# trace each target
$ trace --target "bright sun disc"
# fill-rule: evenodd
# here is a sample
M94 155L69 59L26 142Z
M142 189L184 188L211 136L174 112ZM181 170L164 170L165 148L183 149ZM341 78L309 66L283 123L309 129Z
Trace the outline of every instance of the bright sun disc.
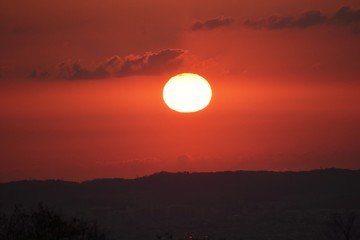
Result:
M212 95L212 91L210 85L207 80L200 76L196 74L190 73L183 73L177 75L173 77L168 81L164 87L163 92L163 98L168 107L178 112L196 112L205 108L210 102Z

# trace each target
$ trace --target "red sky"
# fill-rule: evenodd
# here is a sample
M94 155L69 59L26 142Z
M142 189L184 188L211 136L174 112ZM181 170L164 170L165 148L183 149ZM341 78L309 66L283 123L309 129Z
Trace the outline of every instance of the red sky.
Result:
M14 0L0 3L0 181L27 179L53 179L80 180L107 177L135 177L163 170L172 171L214 171L248 169L283 170L300 170L324 167L360 168L360 1L354 1L243 1L228 0L216 1L131 0L78 1ZM208 79L213 89L213 99L206 109L197 113L181 114L168 109L162 99L162 88L170 77L179 72L195 72Z

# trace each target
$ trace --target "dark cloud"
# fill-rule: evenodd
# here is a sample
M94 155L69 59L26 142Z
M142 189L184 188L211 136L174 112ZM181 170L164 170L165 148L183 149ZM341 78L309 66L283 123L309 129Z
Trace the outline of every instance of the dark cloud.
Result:
M282 16L284 17L276 16L272 16L266 19L256 20L246 20L244 24L249 27L254 28L280 29L287 28L305 28L325 23L327 19L327 17L317 10L312 10L303 13L303 14L296 18L291 16Z
M311 10L313 11L308 11L304 13L297 19L293 22L293 25L297 27L303 28L310 27L316 25L322 24L326 22L328 18L324 15L318 10Z
M277 16L272 16L267 20L268 28L273 29L278 29L287 27L291 26L294 20L290 17L283 17L281 18Z
M354 10L349 7L341 7L337 12L330 16L324 15L321 11L317 10L313 10L307 11L297 17L289 16L272 16L265 19L255 20L246 20L244 23L245 26L256 29L260 29L263 28L272 30L273 29L296 28L302 28L302 29L323 24L327 24L338 25L340 24L345 25L350 25L356 27L360 22L360 10Z
M106 75L107 73L111 75L113 73L120 70L122 68L123 64L123 60L118 56L113 56L105 61L97 67L96 71L99 73L102 73Z
M97 69L93 70L87 68L83 66L78 62L67 61L67 62L60 63L58 66L57 71L56 77L64 79L72 80L79 79L92 79L108 77L108 75L104 72L99 72Z
M40 78L44 79L49 77L50 75L51 74L47 71L41 71L39 72L35 70L29 74L28 77L29 78Z
M202 30L210 30L223 27L229 26L233 24L234 23L234 19L229 17L228 18L220 17L221 18L217 18L204 21L198 21L194 22L192 26L191 25L191 30L195 31Z
M0 35L23 35L34 32L35 30L35 28L33 26L24 24L15 24L17 23L8 24L11 22L7 21L0 21Z
M112 77L122 77L134 75L152 75L174 70L181 65L185 51L180 49L164 49L164 50L153 52L148 52L142 55L129 55L123 58L116 56L110 58L92 69L84 66L78 62L67 61L58 65L57 77L64 79L94 79Z
M115 76L142 75L151 75L165 72L174 70L181 65L183 60L181 57L185 52L184 50L176 49L166 49L158 52L149 52L142 55L133 55L127 56L124 60L120 62L120 67L116 66L114 73Z
M348 25L356 24L360 24L360 10L354 10L347 6L343 6L345 7L340 8L332 17L331 19L333 23Z

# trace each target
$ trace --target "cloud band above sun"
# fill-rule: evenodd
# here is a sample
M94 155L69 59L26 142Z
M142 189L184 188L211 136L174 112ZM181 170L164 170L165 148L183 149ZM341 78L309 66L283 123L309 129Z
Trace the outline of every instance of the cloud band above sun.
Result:
M333 14L329 16L325 14L319 10L310 10L305 12L298 17L292 16L278 16L274 15L267 18L257 20L253 20L249 19L244 22L244 25L251 28L259 29L263 28L273 30L277 29L292 28L306 28L323 24L337 25L344 26L351 26L360 29L360 10L358 10L346 6L342 7Z
M216 18L208 20L202 21L198 21L194 22L192 26L191 25L191 30L195 31L204 30L210 30L225 27L232 25L234 23L234 19L230 17L218 17L220 18Z
M293 28L304 29L306 28L324 24L335 26L351 27L355 33L360 32L360 9L354 9L344 5L332 14L328 15L319 10L315 9L306 11L298 16L285 15L287 16L273 15L268 17L257 19L247 19L239 25L254 29L266 29L271 30ZM191 26L191 31L210 30L214 30L220 28L227 27L235 24L235 19L232 17L220 17L212 19L199 21L194 22Z
M45 78L52 75L57 78L70 80L85 79L93 79L115 77L123 77L137 75L152 75L175 70L182 64L183 58L186 51L181 49L165 49L158 51L150 51L140 55L132 54L124 57L114 56L104 61L93 68L87 67L78 61L71 61L71 60L60 63L54 73L50 73L46 71L34 71L28 76L31 78Z

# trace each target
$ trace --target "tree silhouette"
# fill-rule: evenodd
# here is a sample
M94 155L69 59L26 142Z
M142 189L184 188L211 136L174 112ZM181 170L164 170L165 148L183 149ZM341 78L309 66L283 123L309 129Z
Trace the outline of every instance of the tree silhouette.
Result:
M5 229L7 221L7 219L5 215L6 214L4 214L0 212L0 239L5 239Z
M98 227L96 223L92 223L78 218L73 218L67 219L52 209L51 209L41 204L34 210L27 211L23 208L16 205L9 217L4 214L0 214L0 239L3 240L104 240L108 239L103 230Z
M331 240L360 240L360 219L359 215L355 212L350 212L352 213L334 213L331 217L328 223L328 230L326 233L327 238Z

